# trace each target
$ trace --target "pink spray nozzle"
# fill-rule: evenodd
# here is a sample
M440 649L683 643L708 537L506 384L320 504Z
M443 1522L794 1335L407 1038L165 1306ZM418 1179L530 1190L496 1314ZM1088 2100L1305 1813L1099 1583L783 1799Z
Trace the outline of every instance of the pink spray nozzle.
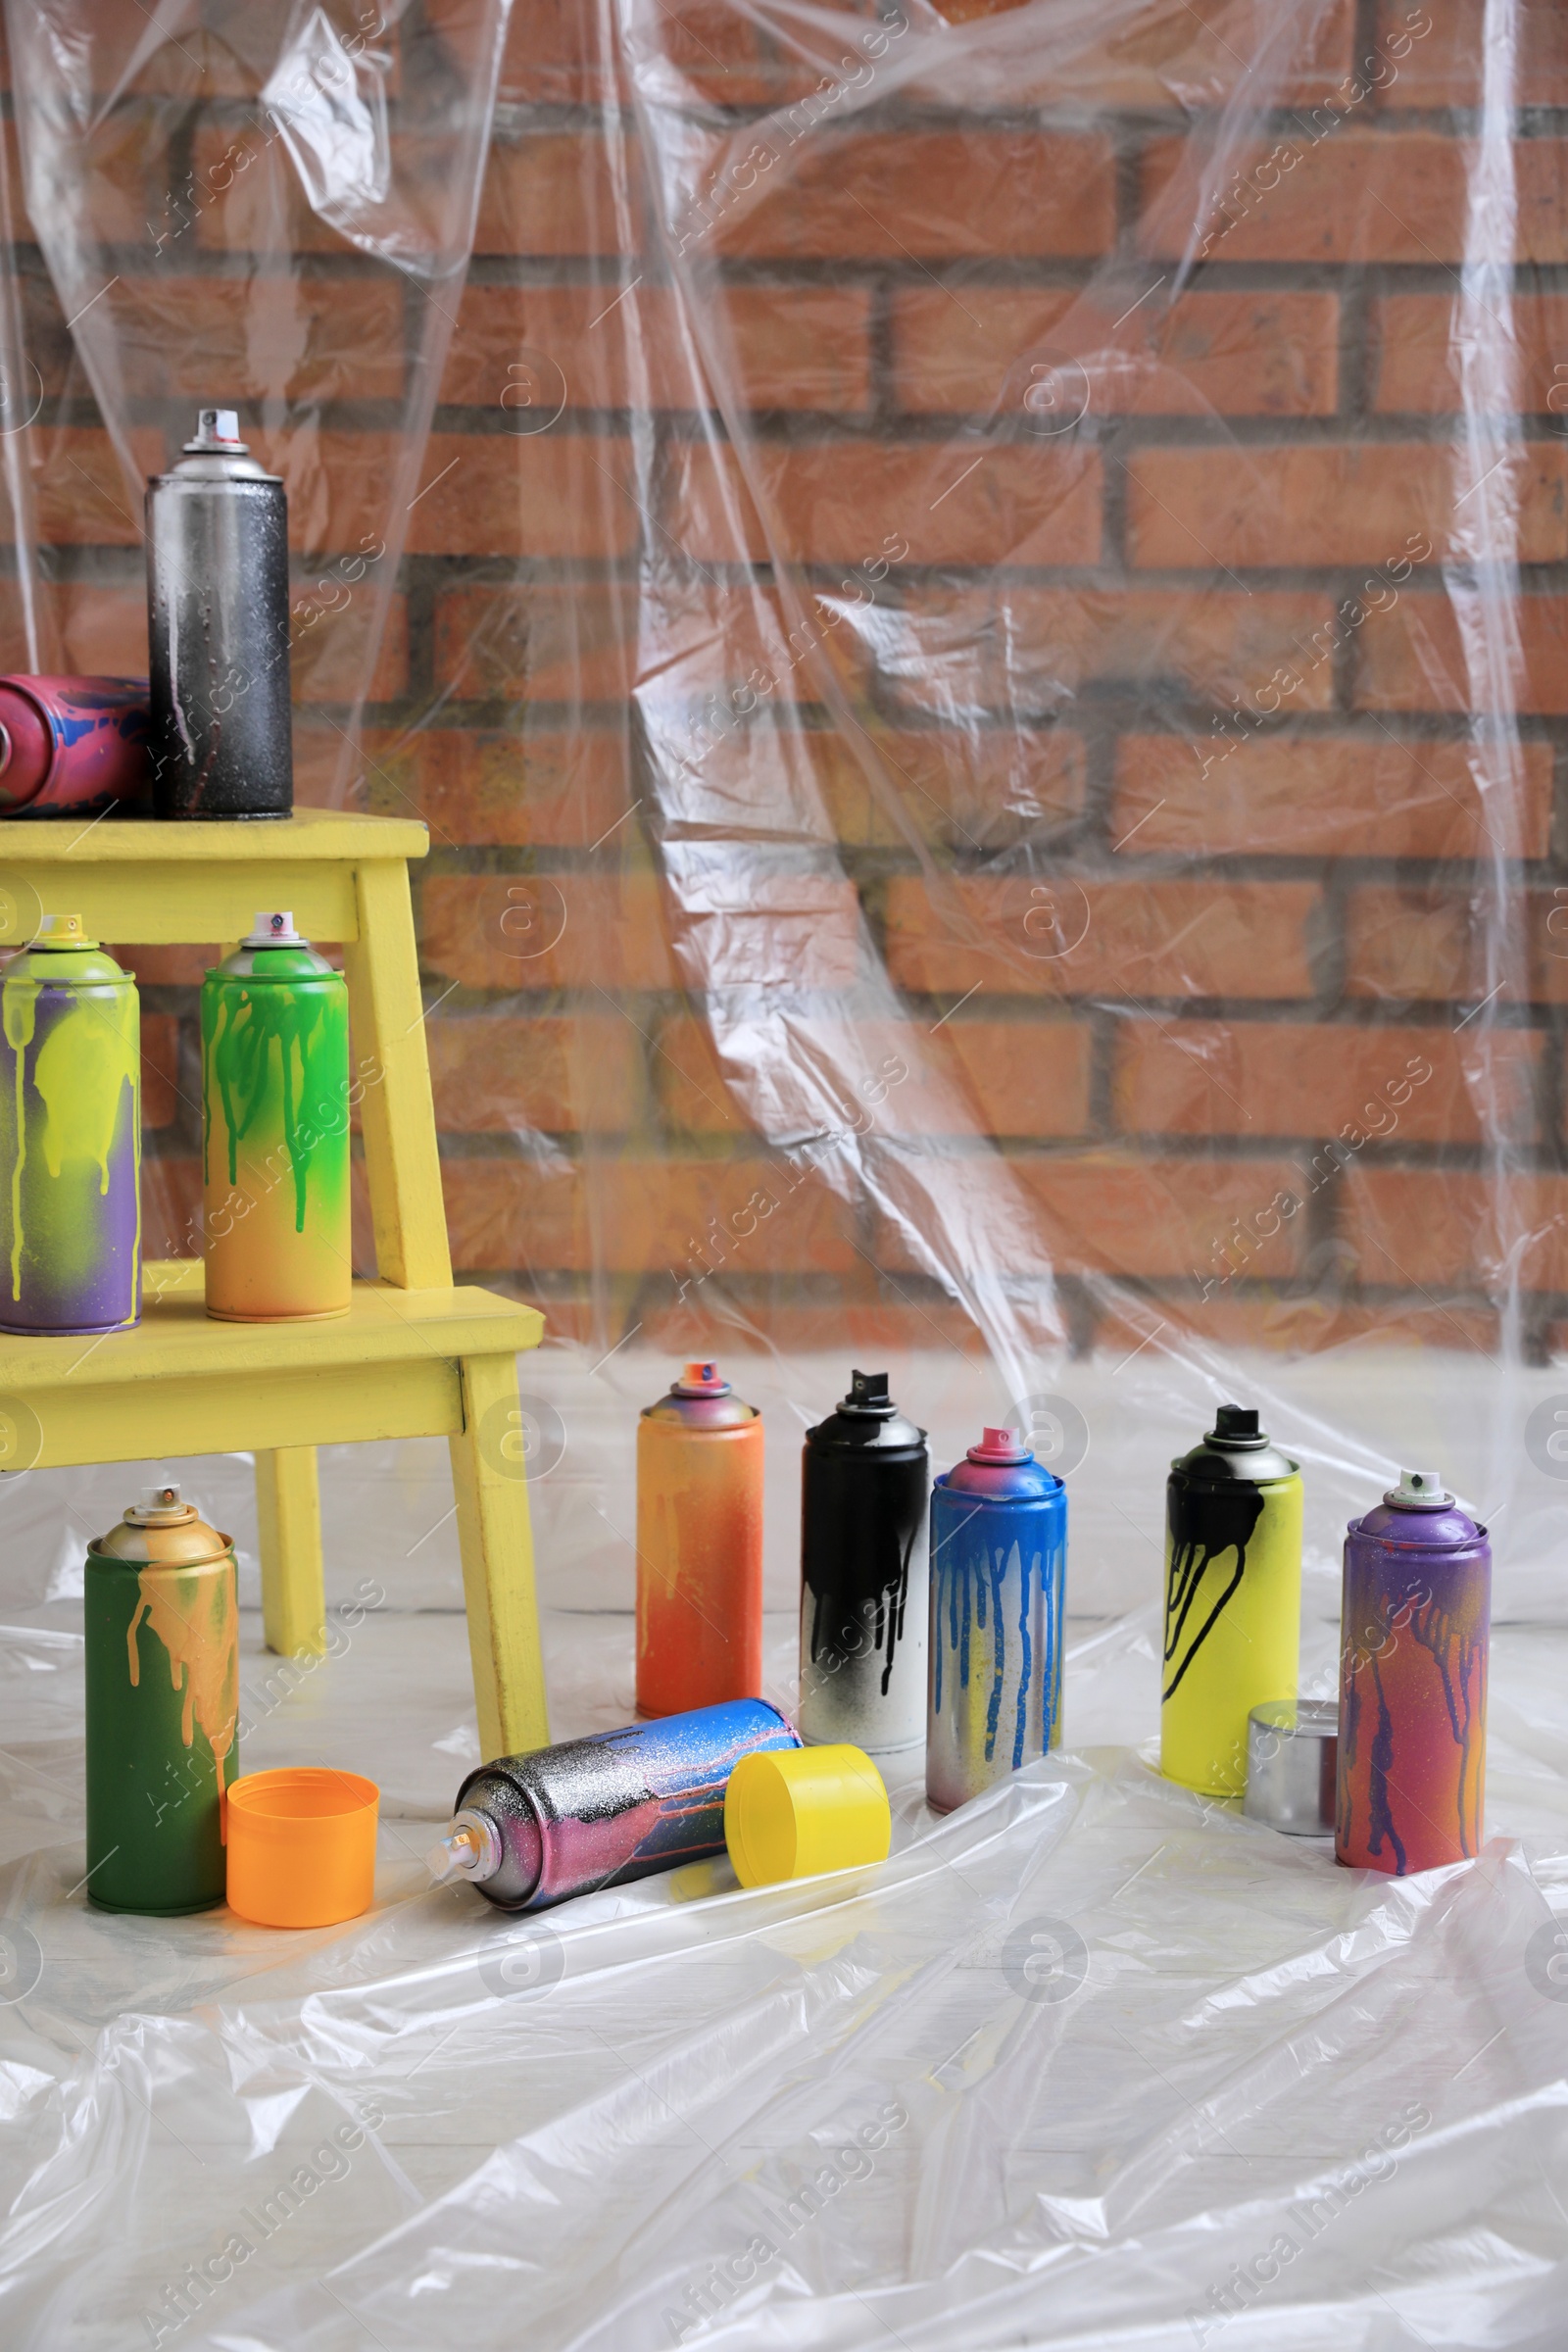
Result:
M984 1430L981 1445L968 1448L967 1459L982 1464L1016 1464L1032 1459L1029 1449L1011 1429L989 1427Z
M680 1380L673 1385L672 1393L684 1396L718 1396L730 1393L730 1385L721 1375L715 1363L710 1360L691 1362L685 1365Z

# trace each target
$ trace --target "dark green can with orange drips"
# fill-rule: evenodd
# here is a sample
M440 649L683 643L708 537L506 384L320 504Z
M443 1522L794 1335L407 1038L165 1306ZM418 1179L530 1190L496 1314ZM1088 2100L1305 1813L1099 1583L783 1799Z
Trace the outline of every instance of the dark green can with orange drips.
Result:
M347 1313L351 1291L349 998L343 977L293 931L291 915L263 913L241 948L206 976L202 990L203 1120L206 1300L209 1315L235 1321L317 1319Z
M238 1626L235 1561L230 1538L206 1524L174 1486L149 1490L87 1552L84 1581L86 1733L87 1894L101 1908L168 1916L212 1907L224 1898L226 1792L238 1770Z

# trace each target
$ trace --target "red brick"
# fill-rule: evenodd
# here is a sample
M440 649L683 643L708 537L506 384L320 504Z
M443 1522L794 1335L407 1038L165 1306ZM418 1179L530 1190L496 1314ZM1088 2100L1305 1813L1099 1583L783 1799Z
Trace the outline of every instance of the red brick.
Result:
M1313 1139L1363 1133L1368 1145L1485 1141L1494 1129L1486 1090L1497 1088L1501 1122L1511 1140L1533 1141L1536 1127L1534 1090L1543 1041L1538 1033L1499 1030L1486 1039L1442 1027L1403 1028L1267 1022L1133 1021L1119 1026L1113 1081L1116 1125L1129 1133Z
M361 591L351 604L326 613L312 627L297 620L289 654L293 703L350 703L363 693L371 703L396 700L404 691L408 675L408 631L406 599L395 593L383 607L372 595Z
M651 875L600 876L567 873L551 876L430 876L419 885L422 959L429 971L471 987L534 991L564 986L663 989L677 984L659 885Z
M1367 885L1351 894L1347 910L1347 990L1353 995L1383 999L1470 1002L1484 999L1496 987L1497 975L1487 955L1487 925L1493 917L1485 900L1453 889ZM1508 967L1500 991L1503 1001L1568 1003L1568 890L1511 892L1505 918Z
M1217 108L1249 76L1264 31L1272 31L1277 22L1251 0L1208 0L1200 15L1189 8L1142 10L1096 41L1089 38L1087 22L1074 24L1071 45L1051 38L1007 51L1004 65L1009 105L1065 108L1082 105L1140 112ZM1272 61L1271 104L1308 104L1334 90L1349 73L1353 51L1354 12L1352 0L1331 0L1295 45ZM1024 0L941 0L940 13L952 25L1008 13ZM928 103L953 104L952 80L939 70L915 88Z
M1128 541L1132 563L1147 567L1375 565L1444 558L1455 528L1455 502L1472 488L1466 463L1456 452L1430 444L1140 451L1128 466ZM1513 475L1519 512L1519 561L1556 563L1568 555L1568 453L1561 444L1534 443L1521 449Z
M666 1022L658 1035L653 1066L657 1091L672 1126L697 1135L748 1132L747 1097L755 1113L764 1102L775 1114L765 1121L776 1133L821 1121L824 1097L854 1106L864 1101L875 1132L909 1136L1001 1134L1056 1138L1082 1134L1087 1126L1093 1036L1086 1026L1068 1021L953 1023L931 1036L925 1023L791 1021L789 1067L754 1077L749 1067L729 1081L707 1025L683 1016Z
M1255 1219L1267 1219L1279 1193L1301 1195L1301 1178L1290 1160L1138 1159L1124 1152L1101 1151L1072 1156L1010 1155L1005 1174L1021 1188L1033 1218L1032 1248L999 1220L992 1254L967 1270L977 1274L1020 1275L1046 1262L1058 1272L1092 1272L1123 1277L1211 1277L1222 1271L1226 1247L1250 1276L1279 1279L1296 1271L1303 1246L1301 1215L1275 1215L1276 1231L1255 1238L1240 1260L1234 1239L1237 1223L1255 1233ZM880 1220L876 1246L877 1262L897 1270L911 1264L911 1255L892 1220Z
M683 1278L694 1282L708 1264L719 1273L758 1277L778 1271L852 1274L861 1264L851 1244L852 1213L819 1176L808 1175L793 1187L784 1166L766 1159L595 1161L591 1174L545 1172L524 1161L466 1158L443 1161L443 1183L455 1264L462 1270L562 1268L613 1274L646 1272L669 1276L671 1302ZM755 1230L737 1238L733 1223L759 1192L775 1201L771 1212L752 1208ZM716 1223L722 1255L701 1256Z
M1463 408L1459 362L1452 340L1462 331L1460 304L1456 293L1390 295L1372 303L1370 344L1374 355L1375 408L1381 413L1455 414ZM1517 370L1517 409L1526 414L1544 414L1555 393L1554 415L1568 403L1568 296L1515 294L1510 309L1515 347L1508 364ZM1493 354L1493 365L1501 365L1502 353Z
M1379 91L1379 104L1385 108L1466 108L1480 105L1485 0L1446 0L1442 9L1414 9L1404 0L1379 0L1375 45L1397 76ZM1516 102L1537 107L1568 105L1568 24L1558 0L1519 0L1513 13L1516 49ZM1411 23L1424 17L1432 29L1411 40ZM1410 42L1402 58L1389 46L1392 38Z
M192 244L201 251L252 251L270 253L347 254L355 250L350 240L314 213L276 131L259 122L236 126L213 123L197 128L192 153L193 184L178 192L179 203L168 205L158 225L168 238L160 258L176 255ZM419 170L419 143L397 140L395 172L406 181Z
M1085 805L1086 760L1083 738L1071 729L907 732L878 727L864 736L838 732L779 738L789 762L804 745L840 840L865 847L906 847L911 838L949 849L993 849L1012 846L1079 816ZM767 756L752 739L730 754L738 783L743 762L753 769ZM704 767L713 782L728 772L719 752ZM866 764L880 780L876 791L867 780Z
M31 470L37 536L46 543L57 545L140 546L142 487L127 484L108 433L89 427L52 426L28 437L23 456ZM148 473L162 468L164 454L163 436L152 428L131 426L126 430L136 465ZM10 517L9 496L0 491L0 514Z
M612 830L633 806L627 780L627 745L620 733L504 732L422 727L415 731L371 730L365 743L370 806L385 814L419 814L430 827L434 842L467 845L517 844L589 849ZM626 825L614 836L618 845L637 838L635 825Z
M820 134L784 155L752 194L748 210L735 204L705 232L698 206L674 220L675 235L734 257L788 259L857 257L885 260L1098 255L1108 249L1114 237L1113 157L1103 135L1030 131L907 130Z
M1183 593L1091 587L1075 591L1009 587L997 593L966 588L906 595L900 610L878 612L875 637L884 690L948 722L991 710L1016 720L1054 714L1090 685L1127 681L1147 693L1156 685L1174 694L1214 703L1256 691L1282 662L1299 659L1298 639L1329 622L1335 607L1329 594L1246 590L1196 582ZM1332 704L1332 679L1326 663L1308 677L1298 706L1321 710Z
M1464 711L1493 709L1500 698L1503 709L1520 715L1568 711L1568 598L1525 593L1510 600L1509 612L1519 638L1520 674L1515 678L1511 659L1503 665L1485 660L1474 681L1467 672L1457 620L1446 593L1402 594L1396 609L1370 615L1358 636L1358 668L1354 699L1358 707L1369 710Z
M1117 747L1111 832L1126 857L1177 852L1197 858L1235 855L1475 858L1499 838L1512 856L1539 858L1547 855L1552 804L1552 752L1544 742L1520 743L1516 841L1497 831L1497 815L1485 809L1464 744L1391 737L1295 738L1268 733L1234 743L1230 729L1203 742L1168 736L1122 736Z
M141 1241L143 1259L198 1256L201 1252L202 1170L199 1155L143 1156L140 1180Z
M521 583L506 587L448 590L437 598L434 639L436 683L463 700L616 701L630 691L638 634L637 603L630 591L616 584L583 583L566 586Z
M248 279L164 275L123 279L113 295L115 336L127 390L144 398L185 396L192 401L379 399L400 399L404 388L404 293L399 280L256 274Z
M976 460L963 445L850 443L756 444L750 454L754 476L779 555L807 563L871 563L902 539L913 564L1069 565L1097 562L1101 545L1102 469L1098 454L1070 447L998 445ZM766 561L772 551L731 459L708 443L684 445L674 457L667 521L672 537L698 562Z
M207 971L215 966L221 950L216 945L178 945L159 946L137 944L111 947L108 952L135 978L139 986L200 986Z
M559 407L706 410L716 406L697 345L672 290L644 286L619 301L608 286L508 287L468 285L440 396L445 403L506 407L518 424L546 417ZM736 388L743 406L755 410L864 411L870 398L869 295L859 288L746 285L713 289L710 322L726 355L724 389Z
M1321 904L1317 887L1303 883L1175 881L1154 883L958 880L934 900L924 881L896 876L887 887L887 950L889 973L902 986L926 992L959 993L978 987L997 994L1105 995L1137 997L1238 996L1255 999L1299 997L1312 989L1307 934ZM1039 954L1060 940L1068 952Z
M43 587L37 600L41 638L38 666L43 674L146 675L147 666L146 603L143 589L119 590L82 582L65 582ZM0 670L25 672L32 669L20 596L15 580L0 581Z
M1358 1167L1347 1172L1343 1229L1363 1284L1400 1288L1434 1284L1500 1291L1514 1275L1526 1290L1560 1291L1568 1287L1568 1177L1519 1173L1509 1178L1503 1201L1496 1184L1484 1175L1454 1170L1423 1171Z
M168 137L164 124L141 108L105 106L84 137L72 195L81 204L79 250L90 268L93 245L150 242L159 235L172 236L190 209L187 201L183 214L168 204ZM36 235L27 215L14 126L9 121L0 131L0 147L15 237L34 241ZM84 302L97 288L89 283L78 296Z
M1156 300L1125 315L1125 302L1063 290L965 286L960 296L935 286L897 289L893 301L894 367L899 406L917 413L1017 414L1037 382L1030 362L1049 371L1043 380L1061 410L1038 419L1044 425L1066 420L1084 398L1095 414L1278 416L1330 415L1337 407L1339 304L1333 293L1205 292L1186 294L1167 310ZM1081 363L1078 370L1059 368L1062 357Z
M504 103L567 104L611 101L623 93L624 75L616 74L613 45L607 56L604 40L605 20L573 0L518 0L513 10L501 68L500 98ZM755 26L722 0L704 0L704 4L660 9L655 42L662 74L716 105L761 105L776 96L778 80ZM639 45L639 61L646 72L653 62Z
M438 1128L453 1133L616 1131L636 1126L643 1115L642 1045L636 1028L623 1016L583 1012L527 1019L492 1013L439 1013L425 1023Z
M632 453L626 442L553 434L515 436L432 434L427 449L420 491L415 497L408 543L409 552L546 558L612 558L632 552L642 527Z
M141 1122L144 1130L157 1131L173 1124L179 1115L179 1023L176 1015L144 1013L141 1022Z
M981 1364L989 1360L985 1337L957 1303L942 1298L916 1304L877 1297L867 1274L864 1289L850 1276L838 1278L833 1304L777 1303L748 1288L744 1301L745 1329L724 1328L724 1360L743 1359L737 1385L744 1395L749 1384L744 1359L756 1350L776 1349L780 1353L892 1357L944 1345ZM658 1348L678 1361L710 1345L714 1319L710 1296L723 1281L692 1289L681 1302L645 1308L637 1345Z
M436 876L421 886L424 960L431 970L472 986L520 990L568 986L590 988L668 988L678 983L694 989L722 986L846 987L859 977L858 906L852 884L812 876L694 879L684 909L662 897L652 875L601 876L566 873L556 876Z
M1256 261L1453 264L1465 259L1468 145L1433 132L1370 130L1350 117L1311 146L1309 125L1237 151L1236 174L1252 179L1278 144L1293 147L1298 161L1228 229L1219 204L1200 214L1201 176L1212 161L1206 139L1155 139L1146 150L1140 246L1154 259L1176 259L1196 232L1199 245L1212 234L1207 259L1225 264ZM1519 141L1512 150L1517 191L1517 232L1511 243L1499 234L1490 258L1548 265L1568 259L1568 208L1562 203L1566 143L1545 138Z
M617 184L615 141L587 133L547 131L531 128L516 142L497 140L489 148L473 246L476 255L514 254L543 257L611 256L639 251L642 231L642 209L636 142L624 142L622 176Z

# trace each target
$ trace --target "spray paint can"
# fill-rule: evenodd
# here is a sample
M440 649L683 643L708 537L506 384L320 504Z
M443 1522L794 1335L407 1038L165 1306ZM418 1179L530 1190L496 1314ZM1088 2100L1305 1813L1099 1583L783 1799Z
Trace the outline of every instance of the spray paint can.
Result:
M1303 1493L1298 1464L1271 1446L1254 1409L1222 1403L1204 1443L1173 1463L1168 1482L1160 1768L1165 1775L1210 1797L1238 1797L1246 1790L1250 1711L1265 1702L1296 1699L1298 1668Z
M149 693L147 680L105 677L14 675L0 678L0 815L54 813L134 801L146 795L150 773L148 758Z
M566 1742L481 1766L462 1783L451 1827L428 1859L438 1877L466 1877L492 1903L512 1911L539 1910L602 1886L627 1882L724 1850L724 1794L733 1766L744 1755L801 1744L780 1711L757 1698L746 1698Z
M763 1435L760 1413L735 1396L714 1363L690 1362L667 1394L640 1414L637 1451L637 1710L644 1716L664 1716L756 1695L761 1685Z
M136 984L84 933L78 915L45 915L32 945L9 963L0 992L0 1329L30 1334L101 1333L133 1327L140 1312L140 1018Z
M1487 1530L1458 1507L1435 1471L1405 1471L1380 1506L1349 1526L1345 1546L1336 1857L1342 1864L1401 1875L1452 1864L1478 1853L1482 1838L1492 1560Z
M202 991L204 1208L207 1313L237 1321L322 1319L349 1311L352 1280L348 1000L345 980L294 931L290 912L258 913L252 933L219 969L207 972Z
M93 1902L107 1909L170 1915L207 1908L224 1899L226 1788L238 1771L238 1628L236 1571L231 1539L206 1525L175 1485L147 1490L119 1525L89 1545L84 1574L87 1840L87 1889Z
M151 737L155 811L165 818L254 818L287 816L292 808L287 508L284 484L250 458L233 411L202 409L196 434L172 471L150 478L146 494Z
M981 1444L933 1484L930 1528L930 1650L926 1793L934 1810L949 1812L1059 1744L1067 1514L1066 1489L1008 1429L986 1428Z
M875 1756L917 1747L925 1734L929 1550L924 1542L930 1470L924 1431L903 1417L889 1396L887 1374L853 1372L849 1394L834 1414L808 1431L803 1451L802 1570L799 1729L808 1745L848 1743Z

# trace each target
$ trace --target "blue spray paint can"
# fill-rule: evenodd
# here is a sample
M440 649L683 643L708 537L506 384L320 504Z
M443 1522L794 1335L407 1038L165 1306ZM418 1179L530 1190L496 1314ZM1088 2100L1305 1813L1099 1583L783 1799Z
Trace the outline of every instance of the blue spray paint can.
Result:
M931 1601L926 1792L933 1809L948 1812L1059 1744L1067 1511L1065 1487L1008 1430L988 1428L966 1458L934 1482L931 1512Z

